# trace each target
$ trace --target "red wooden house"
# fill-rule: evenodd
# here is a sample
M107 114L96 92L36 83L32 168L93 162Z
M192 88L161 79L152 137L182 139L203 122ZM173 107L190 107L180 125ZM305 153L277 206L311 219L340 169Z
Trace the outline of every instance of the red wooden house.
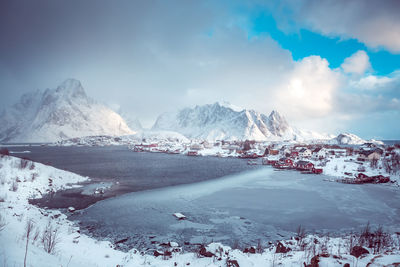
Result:
M285 157L287 158L280 158L279 161L274 164L275 167L280 168L292 168L294 165L293 159Z
M300 161L296 162L296 169L301 170L308 171L312 171L313 167L314 169L314 164L308 161Z

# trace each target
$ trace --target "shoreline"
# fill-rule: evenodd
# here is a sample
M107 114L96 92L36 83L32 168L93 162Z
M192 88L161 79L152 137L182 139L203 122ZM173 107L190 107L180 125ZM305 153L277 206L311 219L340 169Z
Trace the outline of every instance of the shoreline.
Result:
M199 159L203 158L213 162L218 166L221 161L225 164L226 160L239 162L247 167L240 170L227 171L227 174L220 176L212 175L204 179L197 180L193 179L174 181L171 183L167 182L163 184L145 184L132 186L135 182L135 178L130 179L122 178L117 176L97 177L96 178L87 176L89 179L79 184L80 187L67 189L44 195L42 198L28 199L30 203L42 208L53 209L66 209L73 206L76 210L82 210L100 201L120 196L131 193L135 193L172 187L183 185L188 185L216 180L231 176L241 174L250 171L271 166L263 166L260 164L257 166L250 166L246 165L246 159L234 158L221 158L210 155L195 157ZM160 156L164 158L182 159L192 161L193 157L187 157L183 155L154 153L155 152L140 152L140 154L146 154L147 157ZM47 165L57 168L51 162L47 162ZM63 168L63 170L75 173L67 168ZM125 146L115 146L118 148L128 148ZM128 151L134 154L139 152ZM110 184L105 187L104 184ZM188 173L189 176L193 174ZM19 157L19 155L13 155ZM85 191L89 192L83 193ZM94 192L99 191L99 193Z
M385 248L381 253L375 254L372 249L367 249L368 253L358 259L349 253L350 236L343 236L335 238L325 235L319 236L307 234L300 239L296 237L289 239L280 238L278 243L260 244L256 246L241 245L237 247L229 247L216 242L198 244L199 248L192 252L185 250L184 243L169 242L161 245L158 249L145 251L146 253L133 249L126 252L119 250L119 245L107 241L103 238L94 239L86 235L64 214L57 210L48 210L39 208L27 202L28 197L38 190L43 192L47 190L60 190L66 187L73 187L86 179L78 175L36 163L34 168L18 169L20 159L6 156L1 163L0 172L9 174L4 181L7 185L12 185L13 174L18 174L21 178L17 191L8 191L8 187L1 188L4 192L8 192L4 202L0 202L0 207L5 210L0 213L5 221L5 230L0 232L0 238L9 245L0 250L0 255L4 255L9 265L22 265L25 240L17 237L23 234L26 221L33 220L34 226L41 231L41 226L51 223L60 233L60 241L57 245L57 251L50 254L44 251L39 241L34 241L29 245L28 258L28 264L35 266L56 266L60 265L83 266L114 266L118 265L131 266L137 266L146 262L152 266L172 266L178 264L178 266L218 266L227 262L235 262L242 266L259 266L280 264L288 265L308 263L313 260L320 260L323 266L347 263L354 264L355 261L365 265L375 260L377 254L380 257L380 262L392 263L400 260L400 256L397 246ZM38 177L31 180L31 174L38 173ZM53 176L52 185L47 182ZM119 244L123 244L125 240L121 239ZM327 249L321 245L328 245ZM387 249L389 254L385 253Z
M113 242L126 239L130 232L134 237L128 238L123 246L124 251L134 247L139 248L135 243L137 239L143 242L140 248L145 249L156 249L159 245L170 241L177 242L183 246L192 249L203 240L219 242L226 245L233 246L233 240L239 240L248 246L257 244L257 238L265 243L285 239L290 239L295 233L296 229L300 224L312 234L325 234L339 236L353 232L366 225L368 220L364 217L364 223L360 223L348 218L333 228L329 220L315 229L296 215L291 219L295 224L290 226L291 222L284 223L279 220L274 220L267 224L258 221L270 218L280 215L274 213L268 216L269 211L262 211L261 218L254 213L235 214L231 208L241 203L233 201L228 195L241 195L245 192L244 198L250 198L271 193L277 193L292 194L290 189L283 192L269 189L264 191L254 190L261 181L258 179L266 173L271 175L264 183L271 183L272 188L278 186L280 180L272 169L263 169L251 171L246 175L238 175L192 184L156 189L128 194L112 199L108 199L97 203L87 209L71 214L68 218L78 223L85 233L98 239ZM236 237L220 227L223 222L239 229L247 229L245 233ZM386 191L386 187L350 185L347 189L351 190L350 186L361 192L369 188L373 191ZM187 216L187 220L180 221L173 218L173 212L180 212ZM130 223L126 225L112 222L112 218L121 218L122 215ZM319 207L313 204L315 197L301 204L311 205L310 209L318 212ZM335 210L324 212L317 217L322 219L330 213L337 213ZM323 177L319 177L321 187L325 188L331 184L323 181ZM119 229L119 233L108 235L110 227ZM400 231L400 227L388 228L385 224L385 229L395 232ZM293 206L286 212L297 214L297 208ZM289 181L282 182L298 183L299 180L289 177ZM378 226L381 222L374 220L371 225ZM335 184L336 189L348 185ZM214 203L218 203L219 210L214 210ZM341 212L338 217L348 216L348 214ZM244 185L245 191L237 191ZM315 192L306 190L306 195ZM317 202L327 200L316 198ZM225 201L227 206L219 206ZM153 224L155 219L161 223ZM179 237L183 232L185 239ZM251 188L247 188L249 184L254 184ZM292 172L287 175L297 174L297 172ZM327 198L335 198L334 194ZM230 238L222 238L225 234ZM124 210L123 214L117 210ZM308 178L314 179L315 175Z

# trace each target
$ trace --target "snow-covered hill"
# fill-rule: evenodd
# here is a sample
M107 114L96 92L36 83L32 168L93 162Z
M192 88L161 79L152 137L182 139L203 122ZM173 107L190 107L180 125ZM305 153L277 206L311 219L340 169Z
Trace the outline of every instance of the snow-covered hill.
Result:
M374 140L373 139L369 140L365 140L354 134L348 133L342 133L337 136L329 141L329 143L333 144L342 145L361 145L365 143L383 144L383 142Z
M0 116L0 141L5 142L52 142L64 139L92 135L109 135L116 136L134 133L119 115L103 105L98 103L87 96L80 82L74 79L68 79L55 89L38 90L34 92L23 95L18 103L3 112Z
M234 109L227 105L222 105L218 103L193 107L195 108L185 108L176 112L166 113L159 116L152 128L154 130L166 130L178 132L189 138L212 140L222 139L229 140L243 140L247 139L260 141L273 140L301 140L324 139L329 139L329 136L309 131L299 130L290 126L284 117L276 111L272 111L269 116L263 114L253 110L239 109Z
M330 140L330 143L334 144L343 145L358 145L366 143L367 141L362 139L356 135L349 133L343 133Z

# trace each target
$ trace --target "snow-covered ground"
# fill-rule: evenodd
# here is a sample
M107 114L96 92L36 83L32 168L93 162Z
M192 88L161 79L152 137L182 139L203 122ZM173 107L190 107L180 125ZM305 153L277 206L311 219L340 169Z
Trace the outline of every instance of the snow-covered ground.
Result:
M364 173L369 176L374 176L379 175L388 176L392 182L393 186L400 186L400 172L394 173L387 173L382 165L382 161L379 160L376 167L371 167L371 163L367 161L366 162L358 161L356 156L336 156L332 155L334 156L329 156L322 160L322 166L321 165L321 161L315 160L309 160L312 162L318 167L322 167L323 171L325 175L331 176L339 178L354 178L359 173Z
M378 256L370 254L362 258L357 259L349 254L349 239L309 236L304 239L306 245L302 248L297 240L289 240L283 244L293 249L286 253L275 253L276 249L274 244L266 248L260 248L261 253L253 254L240 251L215 243L208 245L205 250L217 255L209 258L200 256L193 252L174 252L168 257L156 257L140 253L134 249L128 252L122 252L115 249L113 244L103 241L98 241L81 234L78 228L71 222L66 219L66 215L56 210L43 210L29 204L28 198L37 197L44 193L69 188L74 184L89 179L74 174L37 163L33 163L9 156L3 156L0 160L0 209L1 213L0 250L0 266L23 266L26 245L25 228L27 221L32 220L35 225L28 243L27 266L115 266L119 264L125 266L194 266L227 266L228 260L233 264L235 259L240 266L299 266L304 262L309 263L314 255L324 253L326 257L320 257L320 266L338 266L348 262L353 266L364 266L374 260L374 266L381 266L400 261L398 239L395 239L390 251ZM41 240L45 227L49 224L57 230L58 240L53 253L49 254L43 248Z

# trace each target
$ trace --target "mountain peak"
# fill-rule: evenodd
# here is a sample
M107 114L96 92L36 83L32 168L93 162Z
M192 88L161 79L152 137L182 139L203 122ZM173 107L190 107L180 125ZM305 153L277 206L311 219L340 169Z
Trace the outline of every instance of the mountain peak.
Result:
M222 103L216 102L221 106L226 107L231 109L237 112L244 110L244 109L238 106L234 105L227 101L222 101Z
M71 79L67 79L63 82L57 87L56 92L59 93L70 95L73 97L86 97L86 94L83 87L82 86L80 81L79 80L70 78Z
M283 118L281 114L277 111L276 110L272 110L272 111L269 116L270 118L279 119Z

